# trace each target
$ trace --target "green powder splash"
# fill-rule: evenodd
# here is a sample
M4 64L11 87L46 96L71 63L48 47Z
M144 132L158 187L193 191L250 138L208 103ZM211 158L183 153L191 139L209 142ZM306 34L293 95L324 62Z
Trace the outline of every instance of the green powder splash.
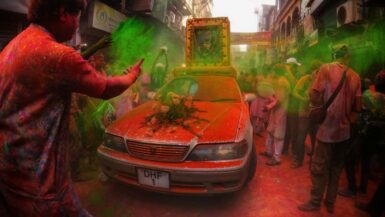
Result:
M138 15L129 18L120 24L118 28L112 33L112 43L108 51L109 60L110 66L107 73L110 75L122 75L124 70L128 67L133 65L143 57L144 61L142 65L142 74L147 73L151 74L154 62L159 53L161 47L166 46L169 65L167 73L171 73L171 70L176 66L180 66L184 61L184 45L183 36L178 33L174 32L162 22L151 16L145 15ZM102 118L105 116L112 106L110 101L101 101L96 107L92 114L92 119L96 126L99 127ZM164 63L164 58L161 58L161 63ZM140 82L141 78L140 77L136 83Z
M184 59L184 44L182 35L178 36L179 33L173 32L164 24L150 16L135 16L129 18L118 27L116 31L112 35L112 44L110 50L110 55L112 59L112 63L110 73L114 75L121 74L125 68L134 64L140 59L144 57L145 61L142 65L143 72L151 73L151 69L155 59L159 52L160 47L166 46L168 50L169 67L169 71L174 67L183 63Z
M303 70L310 74L309 70L312 61L316 59L326 62L332 62L332 52L331 47L338 44L344 44L348 45L350 54L350 61L349 66L355 70L362 78L366 77L373 78L375 74L385 67L385 48L383 43L385 40L385 23L384 19L379 21L364 25L363 24L355 26L345 26L328 33L329 34L321 34L318 44L311 47L307 47L307 43L299 42L299 45L302 46L299 52L293 55L304 65Z

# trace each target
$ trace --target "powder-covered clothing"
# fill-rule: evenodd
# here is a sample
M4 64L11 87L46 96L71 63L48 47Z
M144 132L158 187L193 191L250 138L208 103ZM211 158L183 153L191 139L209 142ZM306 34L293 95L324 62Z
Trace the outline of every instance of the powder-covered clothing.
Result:
M107 78L100 75L73 49L57 42L49 32L39 25L32 24L10 42L0 55L0 185L14 203L16 197L28 198L32 201L39 201L48 205L53 201L61 202L64 194L67 201L61 208L71 216L78 208L76 194L72 193L69 174L69 160L68 156L69 146L69 122L71 103L71 93L76 92L95 97L101 97L107 85ZM39 216L38 211L31 210L30 216ZM20 204L12 204L12 206L24 206L20 199ZM10 195L16 195L13 199Z
M276 79L273 83L274 93L275 91L275 96L278 101L277 105L271 110L267 130L270 133L275 137L280 139L284 138L286 130L287 112L289 95L290 93L290 85L287 79L286 78L281 76Z
M349 118L356 100L361 97L361 84L359 75L351 69L348 68L345 81L340 91L328 109L326 119L320 126L317 133L317 139L325 143L336 143L348 140L350 137L350 122ZM331 63L322 65L312 85L312 89L318 91L323 97L323 101L325 104L337 87L342 77L345 67L345 66L339 63Z
M298 102L298 115L301 117L307 117L309 114L309 90L311 86L312 79L312 75L303 75L298 81L293 91L293 95L296 99Z

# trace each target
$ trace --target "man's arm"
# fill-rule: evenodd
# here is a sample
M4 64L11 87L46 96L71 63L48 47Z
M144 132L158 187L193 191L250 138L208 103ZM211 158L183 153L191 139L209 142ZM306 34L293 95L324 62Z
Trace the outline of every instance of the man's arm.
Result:
M311 79L307 76L303 76L297 83L295 87L294 86L293 95L294 97L302 101L306 101L309 100L308 96L309 95L305 93L304 97L303 95L302 97L301 92L303 92L304 87L306 82L307 82L308 79Z
M107 82L106 88L101 96L102 99L109 99L116 96L120 95L122 93L134 83L140 75L141 69L140 65L143 63L143 59L136 63L126 75L122 76L120 76L108 77Z
M321 66L320 69L317 74L313 81L311 89L309 93L309 97L311 105L313 105L318 106L323 104L323 93L325 89L326 81L326 76L328 71L330 67L326 64L325 64Z
M122 93L135 82L141 71L141 66L143 59L139 61L131 68L130 67L125 70L127 74L120 76L107 77L99 74L91 65L80 56L80 54L75 51L70 51L63 55L58 64L57 70L52 79L53 85L56 85L60 88L66 88L73 92L75 92L98 98L107 99L114 97Z
M310 101L311 105L317 105L315 106L322 105L323 101L322 98L322 94L318 91L314 89L312 89L309 94Z

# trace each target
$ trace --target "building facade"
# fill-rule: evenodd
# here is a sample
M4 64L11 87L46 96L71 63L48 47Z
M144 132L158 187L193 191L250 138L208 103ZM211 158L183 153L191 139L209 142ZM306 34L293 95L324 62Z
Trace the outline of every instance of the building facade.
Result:
M104 15L95 14L95 4L99 5L104 4L110 8L106 14L114 17L106 17L106 20L114 20L118 22L110 24L105 24L116 28L118 23L129 17L139 15L144 15L152 17L159 21L159 25L164 25L166 29L167 27L177 34L183 41L184 37L184 25L183 21L185 17L192 16L193 12L193 0L100 0L90 0L88 6L86 14L89 14L82 18L82 29L86 29L86 31L82 31L82 36L88 37L90 41L94 42L96 39L91 39L92 37L96 38L102 35L111 33L114 30L109 30L97 28L95 29L92 25L93 20L97 19ZM102 33L98 30L104 31ZM121 19L125 16L125 19Z
M190 0L193 6L193 17L198 18L206 18L212 17L213 0Z
M187 17L211 17L212 4L212 0L89 0L86 12L82 14L80 30L76 39L74 39L70 44L77 44L84 42L91 44L96 42L102 36L110 34L113 30L94 25L96 19L116 22L105 24L112 28L116 28L119 22L130 16L141 14L145 14L154 17L177 34L184 41L185 24L183 23ZM28 4L28 0L5 0L0 2L0 16L5 18L0 20L0 48L27 26L26 16ZM103 14L96 14L95 10L103 8L107 11Z
M264 32L271 31L273 27L274 22L276 13L276 6L274 5L262 5L262 8L260 13L258 10L258 14L260 14L259 19L259 24L258 22L259 27L259 31Z
M306 65L309 66L311 62L316 59L326 62L332 61L332 47L339 44L344 44L348 45L351 51L351 64L354 69L365 76L371 77L381 69L385 69L385 52L383 48L383 41L385 41L385 2L380 0L277 0L274 8L264 10L260 24L260 29L264 31L271 30L273 34L273 48L271 49L272 63L277 62L284 62L286 58L293 56Z
M280 59L282 59L289 55L292 55L297 52L296 48L297 38L301 31L301 19L300 15L301 1L299 0L277 0L276 2L277 14L276 14L273 26L273 44L274 44Z
M383 49L383 42L385 39L385 2L376 0L307 0L302 5L303 9L304 27L304 39L299 46L304 57L311 58L319 58L323 61L327 62L332 60L331 54L333 46L340 44L347 44L351 53L351 66L360 74L364 77L372 78L377 72L385 67L385 53Z

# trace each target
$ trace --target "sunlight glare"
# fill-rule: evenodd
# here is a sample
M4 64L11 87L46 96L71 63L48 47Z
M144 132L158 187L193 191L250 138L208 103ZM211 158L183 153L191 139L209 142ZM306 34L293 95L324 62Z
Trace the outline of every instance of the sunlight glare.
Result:
M258 17L255 13L255 9L259 7L263 4L274 4L276 0L217 0L213 0L213 9L212 11L213 17L229 17L231 26L231 32L256 32L258 29Z

